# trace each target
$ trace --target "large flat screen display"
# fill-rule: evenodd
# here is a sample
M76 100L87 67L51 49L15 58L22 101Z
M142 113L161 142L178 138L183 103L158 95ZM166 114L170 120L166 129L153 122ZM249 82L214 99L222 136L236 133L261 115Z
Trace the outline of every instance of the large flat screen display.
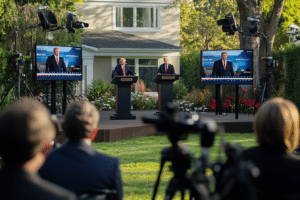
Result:
M201 73L202 71L201 78L201 84L236 84L253 85L253 50L202 50L201 53L201 60L202 66Z
M35 79L39 81L43 81L47 80L52 81L82 81L82 48L80 47L51 46L40 45L36 45L35 52Z

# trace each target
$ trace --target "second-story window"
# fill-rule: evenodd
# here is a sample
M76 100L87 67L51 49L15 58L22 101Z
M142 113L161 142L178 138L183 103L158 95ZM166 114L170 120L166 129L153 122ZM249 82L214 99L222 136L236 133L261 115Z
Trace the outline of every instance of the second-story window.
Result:
M160 9L157 7L115 7L114 25L114 29L120 30L125 29L123 30L130 29L141 30L145 29L150 30L148 29L156 30L160 28L160 22L159 24L160 14Z

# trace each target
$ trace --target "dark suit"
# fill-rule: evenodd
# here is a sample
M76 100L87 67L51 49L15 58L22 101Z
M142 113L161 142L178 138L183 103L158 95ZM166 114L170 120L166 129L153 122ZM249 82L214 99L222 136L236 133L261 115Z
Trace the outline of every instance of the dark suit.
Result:
M222 62L222 59L218 60L214 62L212 76L234 76L234 70L233 72L232 62L227 60L226 66L226 70L224 70Z
M122 67L121 65L117 65L114 70L112 74L112 78L113 78L117 75L123 76L123 72ZM136 73L131 70L125 65L124 67L125 69L125 73L127 77L129 74L136 75L134 74Z
M167 74L175 74L174 66L170 64L168 64L168 69ZM161 64L163 65L160 65L159 69L158 69L157 73L165 74L165 64Z
M92 146L84 141L71 141L67 140L60 148L50 153L39 172L42 177L74 192L79 195L85 193L93 192L93 191L101 189L116 189L118 193L118 199L122 199L123 194L121 176L119 166L119 159L102 154L92 148Z
M63 59L60 55L59 58L59 64L57 65L55 58L55 56L54 55L47 57L46 66L46 73L47 71L62 72L67 72L67 70Z
M244 152L245 157L253 161L259 169L260 173L259 177L254 180L254 186L258 189L267 193L258 193L259 200L261 199L265 200L272 199L291 199L287 197L283 198L278 194L284 194L283 197L287 194L298 194L298 198L295 199L300 199L300 192L299 188L300 178L300 158L293 154L283 154L276 152L272 150L259 147L256 147L248 149Z
M42 179L38 174L30 173L21 170L5 169L0 169L0 200L7 200L11 199L18 200L66 200L77 199L77 196L72 192L59 186L47 181Z

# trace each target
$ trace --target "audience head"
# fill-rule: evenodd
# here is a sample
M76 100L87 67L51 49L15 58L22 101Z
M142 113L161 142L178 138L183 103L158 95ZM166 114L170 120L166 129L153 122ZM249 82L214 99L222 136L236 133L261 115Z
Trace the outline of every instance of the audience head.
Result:
M43 154L42 153L48 145L54 138L56 133L54 124L51 120L49 110L35 99L23 98L16 101L0 113L0 153L3 159L4 166L16 168L22 168L28 162L37 158L39 158L39 167L43 164ZM29 166L35 169L36 166Z
M299 112L295 104L288 100L278 97L269 100L262 104L258 111L257 115L254 122L254 128L259 146L277 151L281 153L286 153L295 150L298 145L299 141Z
M78 101L73 103L67 108L63 125L63 128L66 135L69 139L74 141L84 139L90 138L92 140L94 139L97 133L98 129L99 128L97 128L100 117L99 111L97 109L93 104L88 101Z

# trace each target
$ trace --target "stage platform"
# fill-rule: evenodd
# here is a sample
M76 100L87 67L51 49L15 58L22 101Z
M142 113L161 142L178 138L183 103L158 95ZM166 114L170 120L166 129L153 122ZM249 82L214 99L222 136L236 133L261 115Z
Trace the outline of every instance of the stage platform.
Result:
M154 116L157 110L150 110L146 111L140 110L138 111L131 111L131 115L132 114L136 116L136 120L110 120L110 116L114 115L116 111L100 111L100 121L98 126L99 130L95 142L111 142L128 138L132 138L139 137L161 135L162 133L157 133L155 126L143 123L142 118L144 116ZM252 133L253 131L252 125L255 117L255 115L251 114L239 113L238 119L235 119L235 113L227 113L227 116L221 115L216 115L215 112L206 112L200 114L201 118L210 118L216 121L218 125L222 125L224 127L225 133ZM57 137L57 141L62 143L66 138L61 128ZM61 127L60 123L62 122L63 116L58 114L57 117L58 117L59 125Z

